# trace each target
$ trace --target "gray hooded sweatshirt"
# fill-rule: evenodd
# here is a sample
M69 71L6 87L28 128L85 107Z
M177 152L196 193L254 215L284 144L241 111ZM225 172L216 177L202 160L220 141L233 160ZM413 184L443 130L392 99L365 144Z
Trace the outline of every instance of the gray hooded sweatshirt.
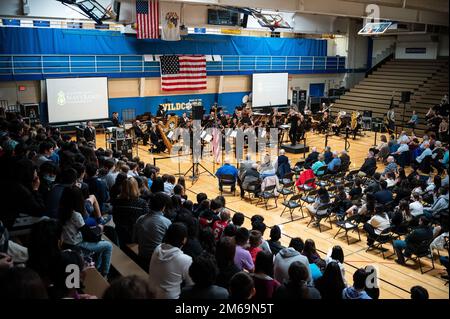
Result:
M292 247L288 247L281 250L276 256L274 262L274 277L278 282L283 283L288 281L289 277L288 273L289 267L293 262L298 261L304 264L308 271L308 284L311 285L313 284L313 280L311 275L309 263L307 257L301 254Z
M154 250L150 263L149 277L150 285L155 292L158 299L178 299L181 292L181 284L183 283L187 286L194 285L189 275L189 268L192 263L192 258L182 252L179 248L163 243Z

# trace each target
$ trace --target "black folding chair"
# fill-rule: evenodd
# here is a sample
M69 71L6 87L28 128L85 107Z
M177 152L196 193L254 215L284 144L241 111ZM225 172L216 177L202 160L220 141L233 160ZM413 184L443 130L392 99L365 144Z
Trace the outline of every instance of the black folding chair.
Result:
M278 196L275 193L276 189L276 185L272 185L265 188L264 191L261 191L258 196L259 200L256 205L258 205L261 201L263 202L266 209L267 211L268 209L268 202L272 197L275 201L275 208L277 208L277 200Z
M305 192L309 192L310 190L314 189L314 187L309 185L315 182L315 178L312 178L305 181L304 184L298 186L299 190L301 190Z
M291 196L289 200L287 200L283 201L282 206L283 204L284 208L280 216L281 217L284 213L286 209L289 209L290 217L291 215L291 220L293 220L293 213L297 207L298 208L302 206L301 205L299 202L301 197L301 195L297 194L292 196ZM304 218L304 215L302 210L301 209L302 214L302 218Z
M384 260L386 258L385 253L386 249L383 245L388 243L392 243L393 239L391 231L391 227L388 227L379 234L374 238L373 239L373 244L369 245L365 252L367 252L372 249L375 249L381 251ZM393 255L388 256L389 257Z
M341 231L345 232L345 234L346 240L348 245L350 245L348 234L349 231L356 231L358 235L358 241L355 242L361 241L361 239L359 229L360 220L357 215L353 215L342 221L337 221L336 224L337 228L338 226L338 231L334 236L333 238L336 238Z
M433 239L429 240L425 240L421 242L411 250L410 249L411 255L410 257L405 256L405 261L409 260L413 260L418 261L420 270L422 274L426 273L434 269L435 269L434 260L431 249L430 250L430 245L433 240ZM431 255L431 259L432 267L426 271L423 271L422 263L420 258L429 257L427 256Z
M221 196L223 193L223 187L225 186L229 186L231 191L235 194L234 195L235 197L236 187L236 180L234 176L229 174L224 174L219 177L219 184Z
M288 196L294 194L294 189L295 185L294 181L292 181L283 185L282 189L279 190L279 192L283 197L284 202Z
M294 174L293 172L287 172L280 180L279 182L284 188L286 184L291 184L289 183L293 182Z
M317 190L313 189L308 192L300 197L300 208L302 212L302 215L304 215L303 209L305 206L306 205L311 205L315 202L315 198L317 193Z
M256 199L260 191L261 181L257 180L259 181L255 181L251 182L247 185L247 189L244 189L244 194L246 191L249 195L250 203L252 203L252 196L250 195L253 195L253 198Z
M317 212L325 212L319 215L317 213L311 216L311 219L307 225L307 228L314 221L316 221L320 232L322 231L321 226L321 221L324 220L328 220L330 225L330 229L332 229L332 224L330 219L331 213L332 215L331 207L332 207L331 203L327 203L322 205L318 207Z

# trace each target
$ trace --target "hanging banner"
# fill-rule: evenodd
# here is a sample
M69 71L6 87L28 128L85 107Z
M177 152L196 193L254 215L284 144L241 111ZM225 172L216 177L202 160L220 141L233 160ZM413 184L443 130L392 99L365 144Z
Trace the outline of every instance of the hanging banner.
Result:
M180 31L180 26L181 22L180 20L181 16L180 12L181 8L180 4L164 2L163 4L162 2L160 7L161 13L161 27L162 25L161 39L165 41L177 41L181 40Z

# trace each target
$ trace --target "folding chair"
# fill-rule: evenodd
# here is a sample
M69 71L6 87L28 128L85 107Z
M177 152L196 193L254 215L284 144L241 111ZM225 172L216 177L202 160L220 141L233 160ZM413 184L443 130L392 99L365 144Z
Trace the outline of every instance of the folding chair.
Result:
M223 187L225 186L229 186L235 197L236 189L236 181L234 175L224 174L219 177L219 181L220 193L222 196L223 192Z
M283 200L285 201L288 195L290 195L294 194L294 189L295 183L296 182L292 181L291 182L284 184L282 189L280 190L279 191L280 194L283 195Z
M253 181L248 184L247 189L244 190L244 194L246 191L249 195L250 203L252 203L252 199L251 195L253 194L253 198L255 198L256 199L258 194L260 191L260 189L261 181Z
M310 178L304 182L304 184L298 186L299 190L301 190L305 192L309 192L309 191L314 189L315 188L309 185L315 182L315 178Z
M365 252L367 252L372 249L376 249L380 251L381 251L384 260L388 257L393 256L391 255L386 257L384 252L388 249L383 247L384 244L391 243L393 242L391 231L391 227L388 227L373 239L374 241L372 245L369 245Z
M299 202L301 195L297 194L292 196L291 196L289 200L287 200L283 201L282 206L283 204L284 208L280 216L281 217L284 213L286 209L289 209L289 212L291 217L291 221L293 220L293 216L292 215L296 208L302 207L301 206L301 204ZM304 215L302 210L301 209L302 214L302 218L304 218Z
M435 269L434 260L430 247L430 245L433 240L433 239L429 240L424 240L411 251L411 256L405 258L405 261L409 260L413 260L418 261L421 274L423 274ZM423 271L422 263L421 262L420 258L427 257L429 256L430 254L431 256L432 267L426 271Z
M268 201L272 198L276 199L275 200L275 208L277 208L277 195L275 195L276 185L272 185L267 187L266 186L265 190L260 192L258 196L259 198L259 200L256 205L257 205L259 204L262 200L267 211L268 209L268 205L267 207Z
M320 206L319 207L317 210L317 212L321 211L325 211L325 213L320 215L316 214L311 216L311 219L307 225L307 227L315 220L317 220L317 225L319 229L319 232L321 232L321 222L324 218L325 222L328 218L330 225L330 229L332 229L332 224L330 219L329 219L331 215L331 205L332 204L328 203Z
M317 190L314 189L312 190L300 197L300 208L302 212L302 216L304 216L303 207L304 209L305 205L311 205L315 202L315 198L317 193Z
M348 245L350 245L348 234L349 231L355 231L355 229L357 233L359 238L357 242L362 240L361 239L359 229L360 220L357 215L353 215L345 220L336 222L336 226L338 227L338 232L335 234L333 238L336 238L340 232L344 231L345 233L346 240Z
M279 182L284 188L286 184L291 184L289 183L293 182L294 173L293 172L289 172L285 174L280 180Z

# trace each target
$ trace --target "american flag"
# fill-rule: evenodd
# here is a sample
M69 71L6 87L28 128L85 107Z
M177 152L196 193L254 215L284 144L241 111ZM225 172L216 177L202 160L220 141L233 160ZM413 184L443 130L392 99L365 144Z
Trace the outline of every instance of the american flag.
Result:
M159 39L159 0L150 0L148 1L136 1L136 11L137 33L137 39L144 39L148 38L153 39Z
M206 64L206 56L202 55L183 55L179 56L175 55L160 56L161 74L161 90L166 91L202 90L207 89Z

